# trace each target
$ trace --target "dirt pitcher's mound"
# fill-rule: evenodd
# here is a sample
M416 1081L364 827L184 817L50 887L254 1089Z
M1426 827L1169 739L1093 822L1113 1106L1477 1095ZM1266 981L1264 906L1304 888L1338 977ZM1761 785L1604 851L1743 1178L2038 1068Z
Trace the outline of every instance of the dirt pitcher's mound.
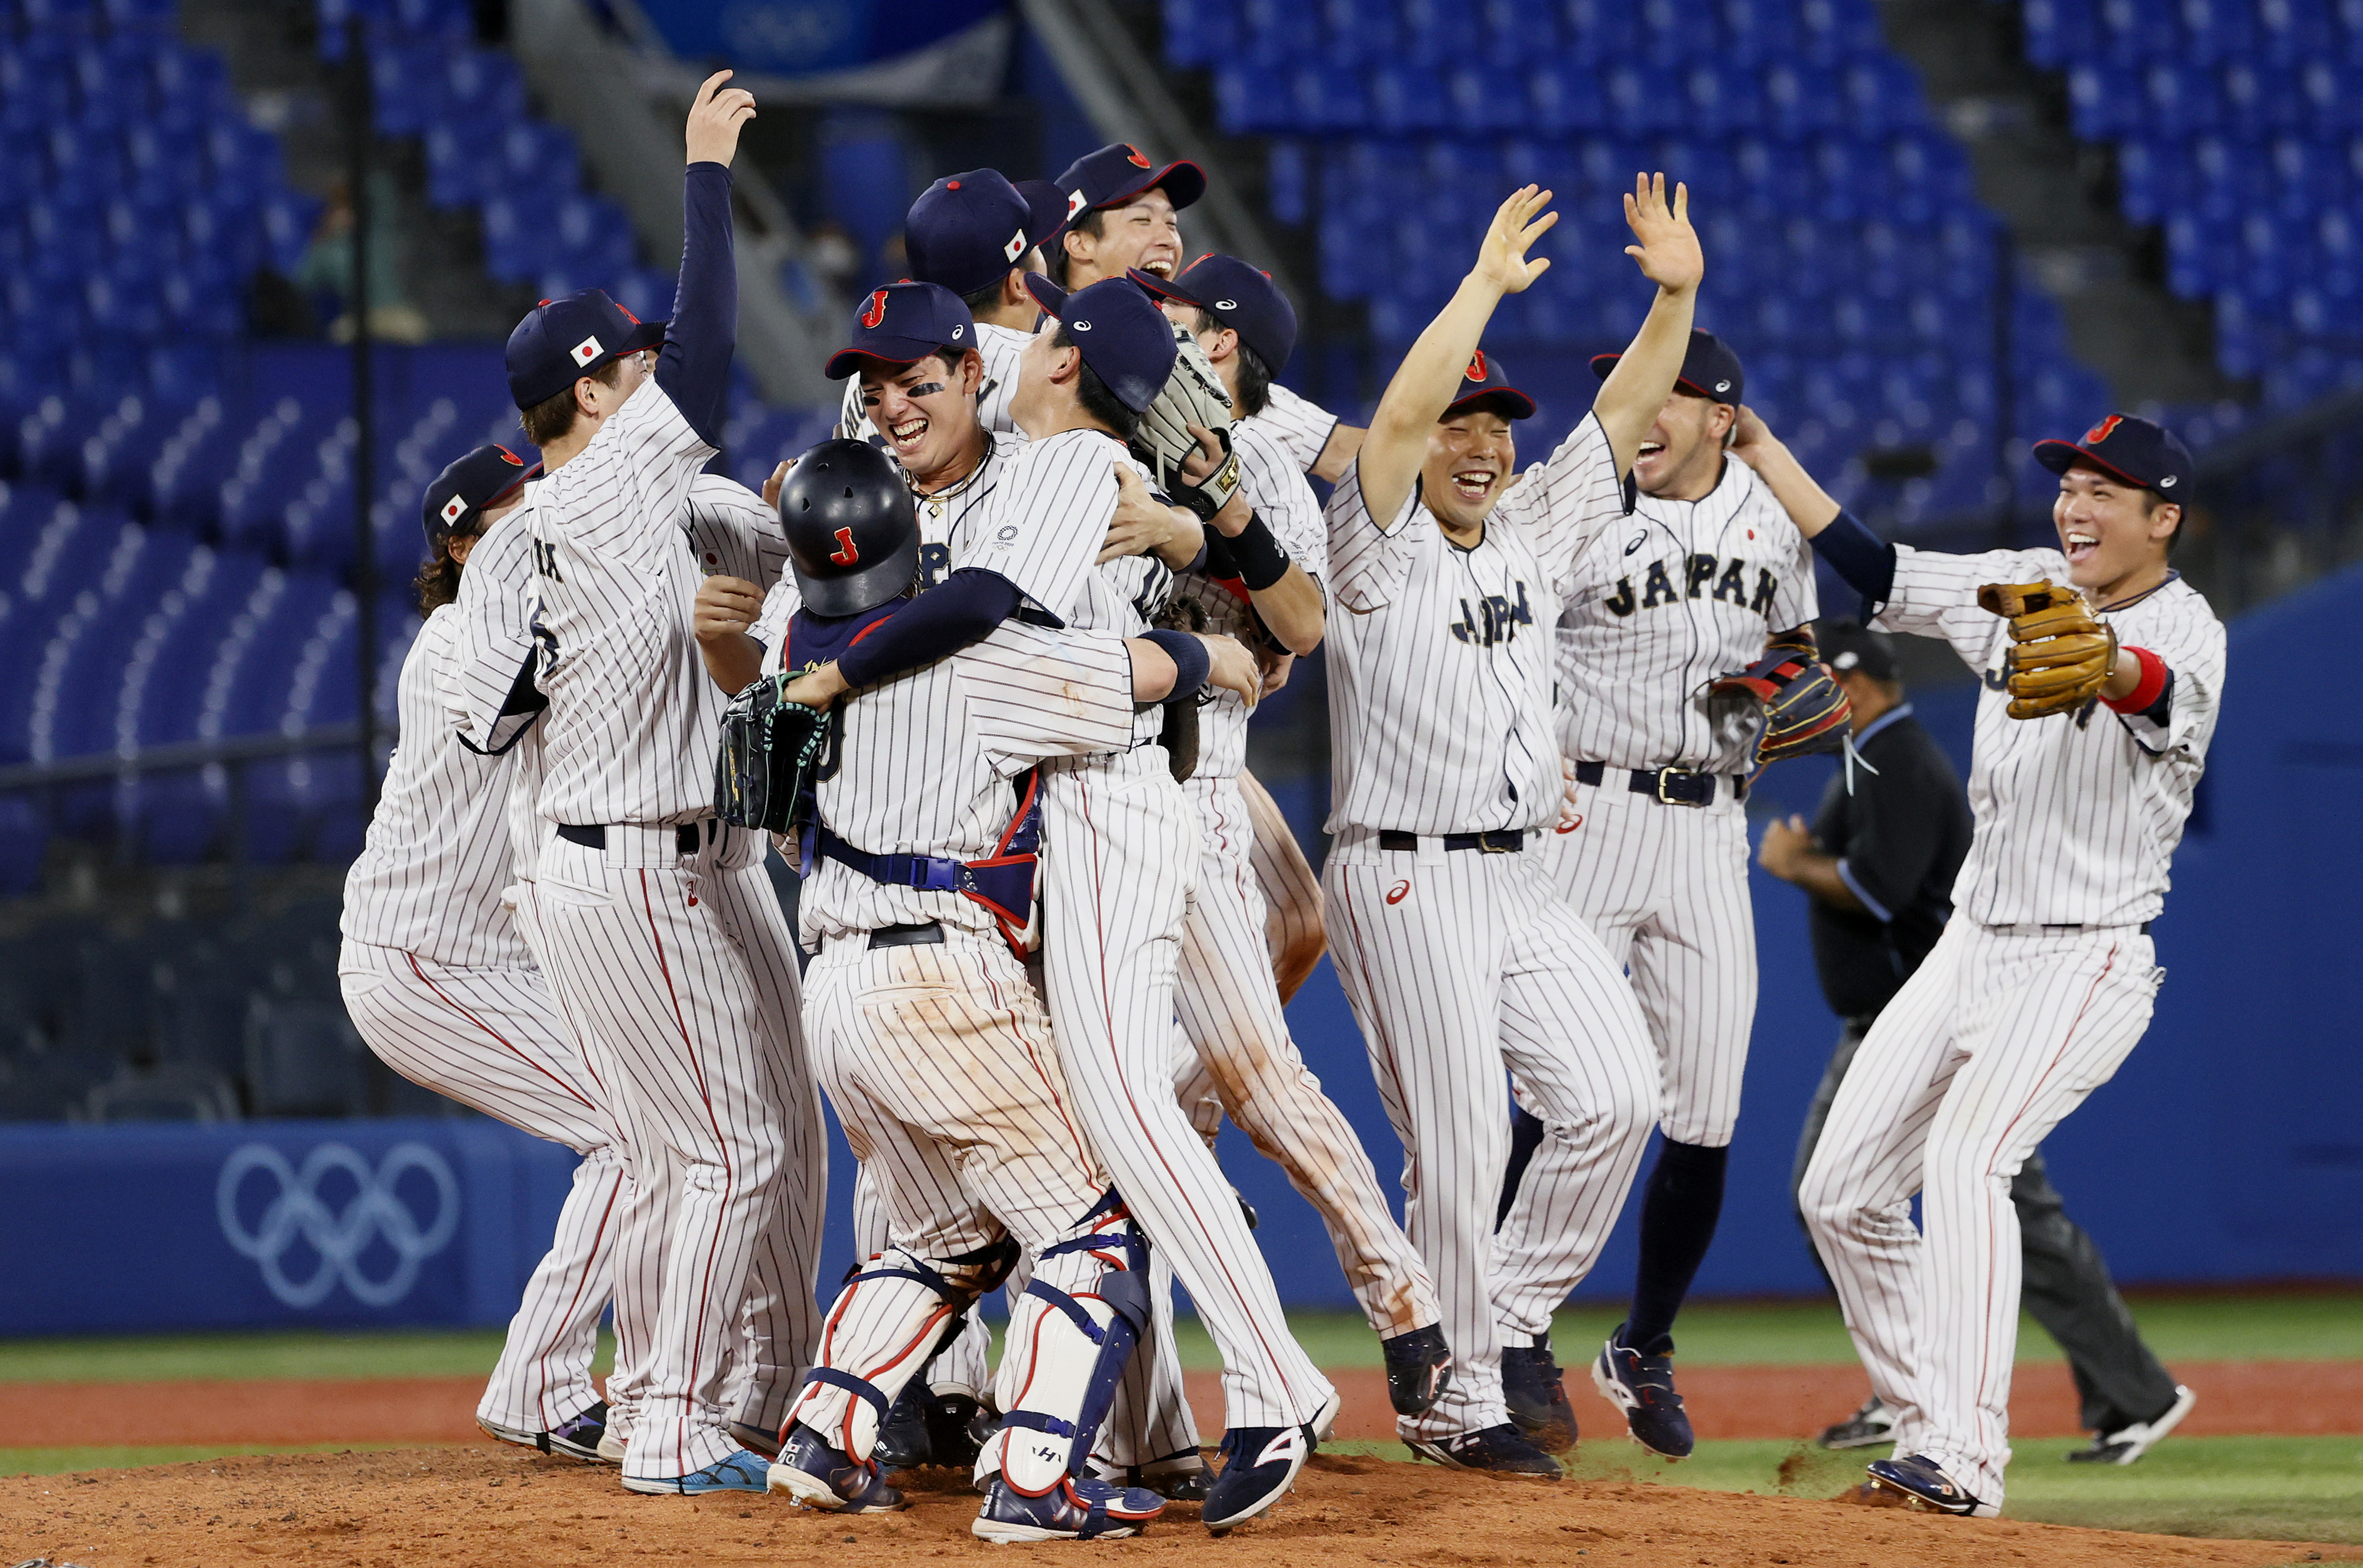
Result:
M275 1562L327 1568L423 1568L432 1564L603 1568L618 1563L870 1564L933 1557L1017 1559L969 1535L977 1497L949 1472L922 1473L909 1512L848 1518L805 1512L775 1496L725 1493L690 1500L624 1494L614 1471L504 1450L445 1449L227 1459L153 1468L0 1480L0 1562L41 1556L99 1567ZM1993 1568L1997 1561L2070 1568L2091 1565L2265 1565L2303 1556L2302 1543L2203 1541L1999 1521L1969 1521L1830 1502L1711 1493L1656 1485L1517 1483L1397 1462L1320 1455L1274 1516L1216 1541L1196 1523L1194 1507L1173 1504L1143 1539L1040 1548L1059 1560L1218 1561L1234 1568L1308 1568L1314 1564L1715 1565L1805 1563L1858 1568Z

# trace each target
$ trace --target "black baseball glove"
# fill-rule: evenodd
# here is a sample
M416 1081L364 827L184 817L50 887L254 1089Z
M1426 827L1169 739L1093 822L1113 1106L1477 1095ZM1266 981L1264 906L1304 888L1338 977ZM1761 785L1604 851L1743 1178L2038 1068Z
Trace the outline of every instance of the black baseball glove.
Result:
M829 712L785 701L781 694L794 676L777 674L757 679L736 696L723 713L721 744L716 771L716 812L727 823L776 833L792 833L801 820L830 730Z
M1809 648L1777 644L1747 668L1717 677L1710 685L1713 692L1744 691L1757 699L1763 711L1765 724L1756 746L1755 760L1758 767L1793 756L1841 751L1850 732L1850 703L1846 694Z

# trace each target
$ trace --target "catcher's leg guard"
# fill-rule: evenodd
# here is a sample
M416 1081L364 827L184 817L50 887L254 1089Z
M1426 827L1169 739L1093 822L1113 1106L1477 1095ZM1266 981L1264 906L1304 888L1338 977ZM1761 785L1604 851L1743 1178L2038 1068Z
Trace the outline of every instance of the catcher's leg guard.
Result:
M1002 1384L1007 1414L977 1463L979 1481L998 1473L1010 1489L1025 1496L1041 1496L1069 1475L1082 1474L1099 1428L1105 1419L1127 1361L1150 1319L1147 1242L1126 1215L1104 1208L1087 1220L1094 1229L1043 1250L1032 1280L1013 1306Z
M1005 1242L983 1252L938 1260L941 1270L900 1247L890 1247L849 1279L826 1318L815 1362L787 1419L788 1430L800 1423L824 1435L832 1447L860 1463L869 1461L881 1427L898 1395L918 1374L969 1306L1006 1274L1015 1250Z

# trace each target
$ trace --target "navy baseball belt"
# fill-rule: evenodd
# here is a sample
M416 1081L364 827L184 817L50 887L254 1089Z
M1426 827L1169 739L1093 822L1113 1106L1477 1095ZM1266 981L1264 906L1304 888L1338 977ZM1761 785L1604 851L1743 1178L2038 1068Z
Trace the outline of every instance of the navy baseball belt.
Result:
M1636 769L1629 771L1627 786L1629 792L1648 796L1662 803L1701 807L1714 803L1719 776L1714 773L1674 767L1656 769ZM1577 762L1573 772L1578 782L1593 788L1601 785L1608 775L1605 764L1595 761ZM1748 782L1743 775L1729 775L1734 800L1745 801Z
M875 928L869 933L868 947L872 950L899 947L944 944L945 937L941 923L935 922L888 925Z
M606 847L608 827L604 824L561 824L555 827L558 836L582 846L600 851ZM689 855L698 854L704 845L704 823L679 824L674 830L676 845L681 854Z
M1484 853L1516 853L1524 850L1525 834L1520 830L1498 830L1486 832L1441 835L1441 843L1447 851L1481 851ZM1379 834L1379 845L1382 850L1416 852L1420 846L1420 834L1383 829Z

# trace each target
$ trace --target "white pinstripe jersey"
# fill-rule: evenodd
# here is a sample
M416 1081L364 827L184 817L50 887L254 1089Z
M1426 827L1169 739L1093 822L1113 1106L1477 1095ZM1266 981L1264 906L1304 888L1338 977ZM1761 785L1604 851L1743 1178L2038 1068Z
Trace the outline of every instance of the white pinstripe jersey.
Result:
M1241 423L1248 424L1277 441L1300 472L1310 472L1341 419L1274 381L1269 386L1265 408L1258 414L1243 416Z
M778 578L786 549L772 512L744 486L698 470L714 453L654 381L642 384L578 456L539 481L529 514L536 546L539 686L548 698L539 814L556 823L668 825L710 815L719 716L728 699L706 675L691 630L695 594L704 576L725 574L767 586Z
M438 669L445 716L466 745L505 755L511 761L506 812L514 879L535 880L541 828L536 812L541 771L541 730L537 712L507 712L521 671L534 657L532 628L533 542L527 513L534 494L530 486L523 502L484 533L471 550L453 609L455 624L450 653Z
M955 555L951 565L993 570L1011 580L1033 607L1059 619L1069 628L1137 636L1150 628L1172 589L1172 572L1152 555L1126 557L1095 566L1118 502L1119 489L1113 465L1123 461L1146 479L1151 477L1115 436L1096 429L1075 429L1028 444L1016 454L970 535L974 547ZM1154 741L1162 729L1162 714L1153 706L1138 717L1135 739Z
M1022 352L1034 334L989 323L975 323L976 348L982 361L982 378L977 396L979 416L987 430L998 433L1017 433L1008 411L1017 385ZM849 377L841 399L838 435L881 445L875 425L865 409L859 374Z
M396 687L400 734L364 843L346 878L340 928L348 940L407 952L452 966L525 966L532 960L498 899L512 874L505 806L513 767L507 758L470 750L449 723L438 678L457 646L460 617L455 605L444 605L428 616L405 657Z
M1758 728L1758 704L1743 695L1709 698L1705 687L1718 674L1747 668L1762 655L1768 634L1805 624L1818 614L1811 556L1793 523L1747 464L1726 458L1717 487L1695 503L1639 494L1630 521L1603 536L1585 555L1557 634L1561 695L1560 743L1567 756L1623 768L1701 767L1722 774L1747 772Z
M2136 925L2158 915L2219 712L2226 659L2225 631L2202 595L2176 574L2159 588L2103 613L2124 646L2147 648L2172 670L2166 723L2118 713L2094 700L2076 712L2025 721L2010 719L2004 679L2009 622L1978 606L1977 589L1988 582L2070 581L2065 557L2050 549L1947 555L1899 546L1892 594L1874 624L1882 629L1945 638L1984 683L1976 718L1969 794L1974 819L1974 838L1953 890L1955 909L1983 924Z
M1281 444L1247 420L1233 425L1233 446L1239 461L1242 489L1281 548L1318 583L1326 574L1327 537L1318 502L1302 473ZM1249 712L1240 695L1224 690L1200 710L1199 755L1193 781L1231 778L1245 767ZM1253 646L1257 622L1247 600L1203 574L1190 573L1176 578L1172 598L1195 602L1207 614L1207 632L1232 635Z
M1012 779L1043 756L1085 755L1126 749L1135 723L1130 657L1120 636L1099 633L1057 633L1006 621L991 635L951 657L846 699L836 769L816 787L821 818L840 838L871 854L915 854L972 861L993 856L1017 807ZM993 921L982 906L958 894L882 885L826 857L817 857L799 910L805 944L882 925L938 921L989 933Z
M1332 834L1348 827L1432 834L1540 827L1554 820L1561 795L1552 629L1573 582L1580 557L1625 510L1605 430L1589 414L1548 459L1520 475L1488 520L1478 546L1465 550L1450 543L1414 491L1390 524L1379 525L1362 500L1359 460L1336 488L1326 509L1333 607L1327 632L1333 767Z

